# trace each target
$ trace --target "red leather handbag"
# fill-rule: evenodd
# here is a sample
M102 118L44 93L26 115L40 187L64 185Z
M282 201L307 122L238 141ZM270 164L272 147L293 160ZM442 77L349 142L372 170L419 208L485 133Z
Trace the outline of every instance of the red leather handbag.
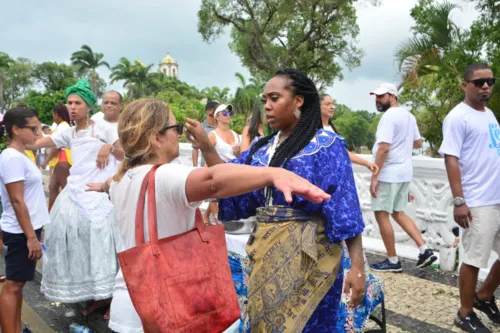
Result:
M185 233L158 240L155 192L155 173L159 165L155 165L146 176L142 184L137 208L135 234L136 246L118 254L121 267L133 304L140 317L146 333L174 332L185 333L221 333L240 318L240 311L230 271L223 225L205 226L200 211L196 211L195 228ZM148 194L148 226L150 241L145 243L144 232L144 215L146 190Z

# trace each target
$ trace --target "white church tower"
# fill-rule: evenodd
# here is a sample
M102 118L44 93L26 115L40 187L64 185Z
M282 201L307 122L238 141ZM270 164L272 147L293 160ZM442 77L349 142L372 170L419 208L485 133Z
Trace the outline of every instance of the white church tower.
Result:
M166 75L166 76L171 77L178 78L178 67L179 67L175 60L169 55L171 54L167 54L167 55L162 61L160 65L160 71Z

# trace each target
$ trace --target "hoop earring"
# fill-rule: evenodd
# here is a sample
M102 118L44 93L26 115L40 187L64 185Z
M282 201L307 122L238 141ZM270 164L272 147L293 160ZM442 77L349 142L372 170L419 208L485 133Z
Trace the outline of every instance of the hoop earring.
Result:
M296 108L293 113L296 119L299 119L301 115L301 112L299 108Z

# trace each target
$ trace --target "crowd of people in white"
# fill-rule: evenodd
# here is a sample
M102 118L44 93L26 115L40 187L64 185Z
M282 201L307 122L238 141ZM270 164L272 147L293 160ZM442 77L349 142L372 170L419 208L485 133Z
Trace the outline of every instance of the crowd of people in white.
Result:
M377 128L372 163L348 151L332 120L336 103L331 96L319 94L311 80L299 71L289 69L276 73L263 90L263 113L258 105L241 136L231 129L232 106L214 101L206 103L206 118L202 123L186 118L186 124L179 124L165 102L153 99L131 101L124 110L122 96L116 91L108 91L102 99L102 113L91 118L90 109L96 102L96 97L84 79L66 90L66 104L58 104L53 108L54 128L41 125L35 111L22 104L3 115L0 130L8 136L8 146L0 155L0 193L3 210L0 221L2 241L5 246L6 280L0 295L0 324L3 333L30 332L21 327L22 289L26 282L33 279L37 259L44 259L41 292L47 299L64 303L87 302L83 314L87 315L102 307L108 307L105 317L114 332L138 333L153 325L140 314L130 295L117 255L137 246L136 218L141 187L154 165L162 165L155 172L156 213L159 239L184 234L195 226L196 211L203 201L210 202L203 218L206 226L257 214L258 223L247 248L256 242L263 245L249 254L253 266L249 286L249 321L252 332L266 332L281 319L282 331L331 332L343 284L350 291L352 304L357 307L366 291L361 235L364 227L350 163L365 165L372 173L371 186L372 206L387 252L387 260L370 265L372 271L401 272L403 268L396 252L394 233L390 217L414 240L419 250L417 266L424 269L438 259L432 250L428 248L416 224L405 213L412 176L412 150L423 146L415 116L398 104L398 89L386 82L372 92L377 110L384 113ZM500 324L500 313L495 302L494 292L500 284L500 261L496 261L483 285L476 291L478 269L486 267L492 250L500 255L500 163L500 127L493 113L486 106L495 82L491 69L485 64L473 64L466 69L462 85L466 98L448 114L443 125L443 142L439 152L443 155L454 199L454 220L462 228L461 239L465 250L460 273L460 306L454 323L466 332L490 332L475 314L474 308L487 314L494 323ZM304 275L330 266L325 282L330 286L321 294L316 290L302 302L313 305L305 310L292 301L296 292L307 285L307 279L299 280L290 294L283 293L280 307L268 308L267 302L254 297L257 277L275 274L269 266L271 249L280 244L282 253L294 248L292 240L279 233L279 242L268 236L288 225L301 228L305 240L308 226L314 226L312 248L326 255L312 266L303 265ZM178 140L185 129L192 146L193 167L169 163L179 155ZM345 244L352 262L351 271L344 277L341 271L339 244ZM48 206L42 183L41 169L51 169ZM258 229L281 220L260 240ZM265 207L275 207L273 218L266 219ZM161 313L154 319L160 328ZM266 125L274 132L266 137ZM206 323L205 332L215 331ZM259 256L260 251L269 251L266 256Z

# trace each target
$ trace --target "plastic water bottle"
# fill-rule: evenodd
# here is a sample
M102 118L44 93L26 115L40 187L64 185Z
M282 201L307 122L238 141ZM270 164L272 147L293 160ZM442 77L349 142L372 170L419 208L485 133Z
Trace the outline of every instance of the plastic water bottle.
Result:
M88 328L84 326L74 323L72 323L69 329L70 333L92 333L92 331Z

